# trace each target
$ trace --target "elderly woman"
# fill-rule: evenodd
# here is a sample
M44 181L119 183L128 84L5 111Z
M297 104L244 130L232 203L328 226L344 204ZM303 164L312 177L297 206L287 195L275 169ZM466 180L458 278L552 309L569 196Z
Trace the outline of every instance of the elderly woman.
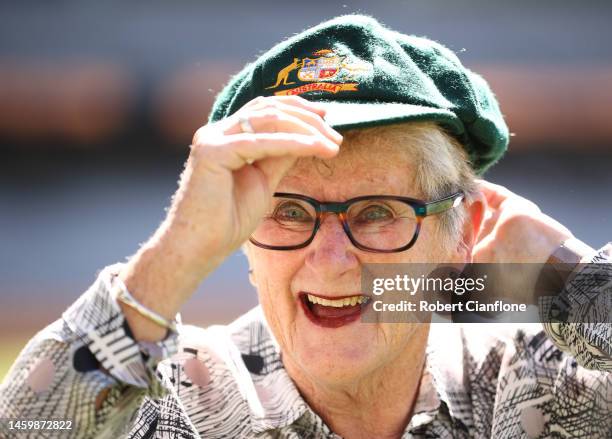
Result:
M545 261L552 255L568 262L610 260L609 248L595 252L532 204L497 185L475 180L504 153L508 134L492 94L482 79L465 69L450 51L433 42L392 32L368 17L348 16L329 21L281 43L238 74L218 97L209 124L198 130L166 220L128 263L106 267L91 288L56 321L28 342L3 384L0 408L4 431L25 429L41 436L168 438L334 437L359 438L442 437L606 437L609 431L610 367L609 325L569 325L562 322L535 327L477 327L421 323L363 323L360 318L372 301L360 282L364 263ZM261 305L231 324L203 329L179 324L174 317L199 283L241 245L248 258L251 278ZM34 432L18 420L33 419L61 421ZM586 275L579 271L573 284L586 284Z

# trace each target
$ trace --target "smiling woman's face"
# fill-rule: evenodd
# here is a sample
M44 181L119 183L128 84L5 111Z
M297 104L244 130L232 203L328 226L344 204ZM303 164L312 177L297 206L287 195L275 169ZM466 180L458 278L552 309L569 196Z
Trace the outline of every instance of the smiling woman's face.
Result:
M359 319L335 319L325 321L324 316L340 315L344 312L341 308L310 304L302 298L307 294L329 300L345 297L361 296L361 267L365 263L453 262L457 257L456 247L443 242L444 238L438 230L436 216L424 219L418 240L408 251L388 254L365 252L354 247L345 233L337 215L327 215L324 219L313 241L305 248L288 251L265 250L248 243L248 254L252 275L266 319L283 352L283 361L312 379L335 383L350 382L371 373L392 361L406 349L416 328L414 324L362 324ZM319 160L305 159L299 160L280 183L276 191L307 195L320 201L342 201L365 195L398 195L421 199L422 195L414 185L414 170L419 168L399 145L385 144L383 137L376 149L357 142L344 141L339 156L322 164Z

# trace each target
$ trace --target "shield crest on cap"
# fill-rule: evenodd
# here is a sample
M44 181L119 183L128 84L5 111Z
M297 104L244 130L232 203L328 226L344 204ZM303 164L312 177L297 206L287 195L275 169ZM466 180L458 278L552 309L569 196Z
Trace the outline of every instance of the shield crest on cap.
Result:
M305 82L310 81L327 80L332 79L336 76L340 69L342 60L340 56L334 54L330 56L324 56L316 58L304 58L302 62L302 66L297 73L298 79Z

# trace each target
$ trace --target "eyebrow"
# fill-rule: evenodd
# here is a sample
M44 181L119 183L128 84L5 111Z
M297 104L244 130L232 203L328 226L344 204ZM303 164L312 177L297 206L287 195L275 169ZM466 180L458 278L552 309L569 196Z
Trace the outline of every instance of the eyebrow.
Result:
M397 190L395 185L390 182L385 180L386 176L379 178L374 178L375 181L365 181L362 179L351 186L351 189L356 189L355 193L345 197L333 197L348 199L366 195L394 195L420 199L420 193L414 185L414 181L407 181ZM311 178L302 173L295 175L287 175L281 180L284 184L282 191L278 186L274 192L286 192L306 195L316 198L321 196L321 191L312 191ZM375 190L384 182L387 189L383 190ZM379 169L384 172L386 169L378 167L372 169ZM366 189L362 192L360 189Z

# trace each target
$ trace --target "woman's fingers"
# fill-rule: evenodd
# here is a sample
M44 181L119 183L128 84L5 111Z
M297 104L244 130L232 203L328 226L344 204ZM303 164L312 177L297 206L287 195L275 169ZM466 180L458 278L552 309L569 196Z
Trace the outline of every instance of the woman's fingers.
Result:
M322 119L317 115L304 109L283 104L277 104L277 105L251 111L238 112L234 115L229 117L224 128L224 134L229 135L244 133L241 119L247 119L255 133L269 132L267 133L284 132L306 134L314 134L319 133L338 144L342 141L342 136L334 130Z
M508 224L513 223L529 221L536 221L537 219L548 218L553 221L552 218L545 216L537 205L531 201L521 196L514 193L503 186L482 180L476 180L482 192L485 196L488 204L484 219L477 239L479 242L485 240L490 235L497 234L497 230L501 227L508 229Z
M319 114L302 107L290 105L281 102L275 107L280 110L295 117L310 126L316 129L331 140L340 144L343 138L341 134L332 128Z
M194 146L197 156L231 171L235 171L243 166L268 157L280 157L285 155L293 157L316 156L323 158L331 158L337 154L343 137L334 130L316 113L307 109L308 101L295 99L285 102L279 99L261 99L259 105L249 103L235 114L220 122L203 127L194 136ZM249 131L245 132L245 124L243 119L248 119Z
M245 109L258 109L279 103L303 109L318 115L322 119L326 112L324 106L319 103L307 100L299 96L280 96L262 97L260 96L250 101L241 108L239 112Z
M481 228L477 237L477 242L481 241L489 235L490 235L495 227L500 216L501 211L497 210L498 211L487 210Z
M216 144L208 144L194 147L199 149L196 155L210 162L216 163L228 170L236 170L249 163L269 157L291 156L295 157L316 156L323 158L330 158L336 155L339 150L339 145L321 134L304 134L281 132L274 133L241 133L223 137L223 142Z
M488 237L492 232L497 224L503 209L502 204L513 197L520 198L505 187L482 179L475 179L487 201L487 207L483 221L477 240L479 242Z
M285 155L294 157L313 156L328 158L335 156L343 137L321 118L326 113L319 104L308 101L302 98L289 96L290 97L262 97L252 100L231 116L215 123L204 126L195 133L192 148L198 157L203 158L210 164L214 162L226 169L234 171L246 165L268 157L279 157Z
M340 143L343 137L323 120L325 111L321 104L309 101L298 96L275 96L256 98L245 105L233 115L227 118L224 128L224 134L235 134L243 132L240 119L248 119L255 131L260 132L265 131L270 132L287 131L291 132L295 130L296 119L298 125L297 131L306 134L308 129L316 129L331 140ZM291 120L294 122L294 126L288 125ZM288 115L293 116L295 119L288 119Z
M509 190L503 186L496 184L490 182L482 179L477 179L476 181L479 185L479 186L487 201L489 208L494 209L498 209L503 202L507 199L513 196L518 196L513 193Z

